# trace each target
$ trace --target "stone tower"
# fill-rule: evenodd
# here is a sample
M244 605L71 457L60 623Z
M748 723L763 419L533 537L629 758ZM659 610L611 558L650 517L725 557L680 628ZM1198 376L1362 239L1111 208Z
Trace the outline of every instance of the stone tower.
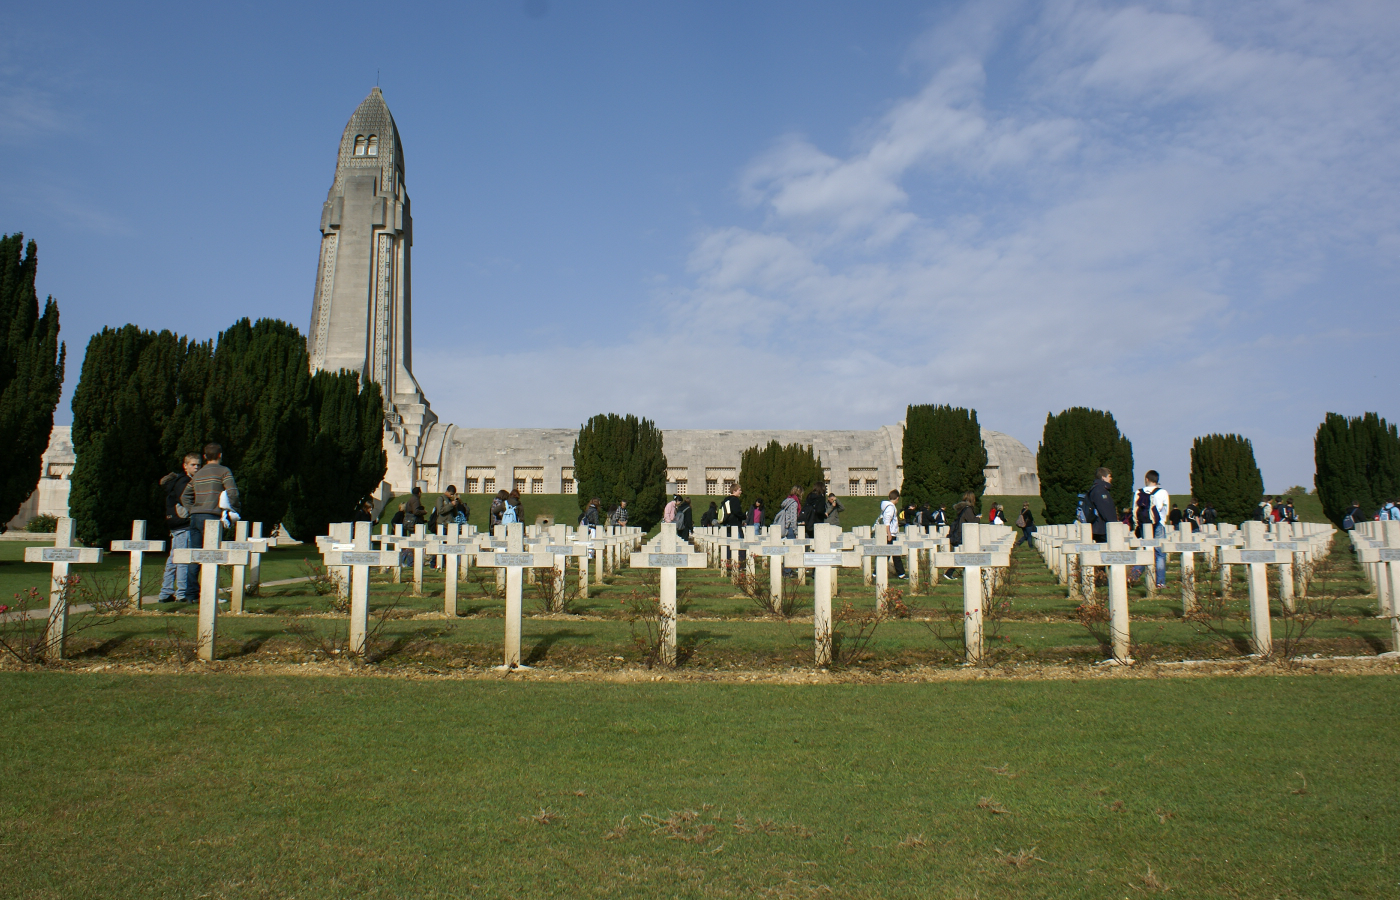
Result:
M385 441L390 461L387 480L396 485L416 483L424 433L436 420L411 370L410 248L412 243L411 209L404 182L404 159L399 134L379 88L375 87L352 115L342 135L334 178L320 218L321 246L309 339L312 370L353 370L381 385L386 408Z

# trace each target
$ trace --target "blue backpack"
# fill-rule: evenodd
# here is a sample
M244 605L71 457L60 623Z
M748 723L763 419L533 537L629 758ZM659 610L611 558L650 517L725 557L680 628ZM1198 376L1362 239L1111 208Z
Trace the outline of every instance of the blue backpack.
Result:
M514 524L519 522L517 512L517 508L512 504L507 502L501 516L501 524Z

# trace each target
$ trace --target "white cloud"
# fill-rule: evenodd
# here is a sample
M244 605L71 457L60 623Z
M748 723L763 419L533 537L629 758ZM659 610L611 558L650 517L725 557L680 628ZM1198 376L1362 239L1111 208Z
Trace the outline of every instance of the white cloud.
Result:
M1320 325L1380 315L1379 333L1395 333L1397 319L1373 288L1318 304L1318 286L1338 264L1361 268L1393 291L1396 199L1396 53L1374 33L1395 33L1397 15L1377 12L1349 27L1345 12L1320 3L1272 10L1257 26L1183 3L1166 10L1058 2L1028 21L1011 23L1006 5L980 15L974 3L915 43L913 58L934 63L923 88L866 124L845 154L789 134L738 174L738 196L764 215L756 227L721 225L699 235L689 261L690 286L622 346L493 359L489 366L539 383L599 360L623 359L635 377L601 378L583 408L626 409L653 416L665 427L870 427L897 420L908 402L953 402L978 406L983 423L1035 445L1045 413L1081 403L1112 409L1135 442L1141 469L1153 465L1184 489L1190 438L1215 430L1253 435L1270 489L1310 480L1310 434L1325 409L1378 401L1328 362L1340 348L1309 352ZM989 96L986 61L1009 46L1016 61ZM563 400L531 408L539 424L556 424L579 404ZM1367 339L1365 327L1329 341L1350 347Z

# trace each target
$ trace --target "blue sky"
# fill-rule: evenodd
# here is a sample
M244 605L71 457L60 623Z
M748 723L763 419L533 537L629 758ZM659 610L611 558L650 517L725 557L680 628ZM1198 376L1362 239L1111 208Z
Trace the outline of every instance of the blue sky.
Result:
M897 421L911 401L974 406L983 424L1036 447L1046 413L1081 404L1111 410L1134 443L1138 472L1156 466L1173 490L1186 490L1191 438L1216 431L1250 436L1270 491L1312 481L1311 435L1326 411L1397 417L1400 7L1392 3L601 3L503 0L460 4L33 4L8 11L0 48L0 148L12 174L0 182L0 228L40 242L39 288L61 303L71 393L90 334L128 321L208 338L242 315L309 322L321 213L344 123L378 78L403 137L413 216L414 369L440 418L465 426L574 426L597 411L635 411L671 428L871 428Z

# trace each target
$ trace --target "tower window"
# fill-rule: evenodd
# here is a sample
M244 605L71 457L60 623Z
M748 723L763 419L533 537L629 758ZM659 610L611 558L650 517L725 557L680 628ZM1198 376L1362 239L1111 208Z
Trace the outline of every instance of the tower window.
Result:
M378 154L378 143L376 135L369 135L367 142L367 155L371 157L376 157Z
M353 155L358 157L366 155L366 149L367 143L364 135L357 135L355 139L354 146Z

